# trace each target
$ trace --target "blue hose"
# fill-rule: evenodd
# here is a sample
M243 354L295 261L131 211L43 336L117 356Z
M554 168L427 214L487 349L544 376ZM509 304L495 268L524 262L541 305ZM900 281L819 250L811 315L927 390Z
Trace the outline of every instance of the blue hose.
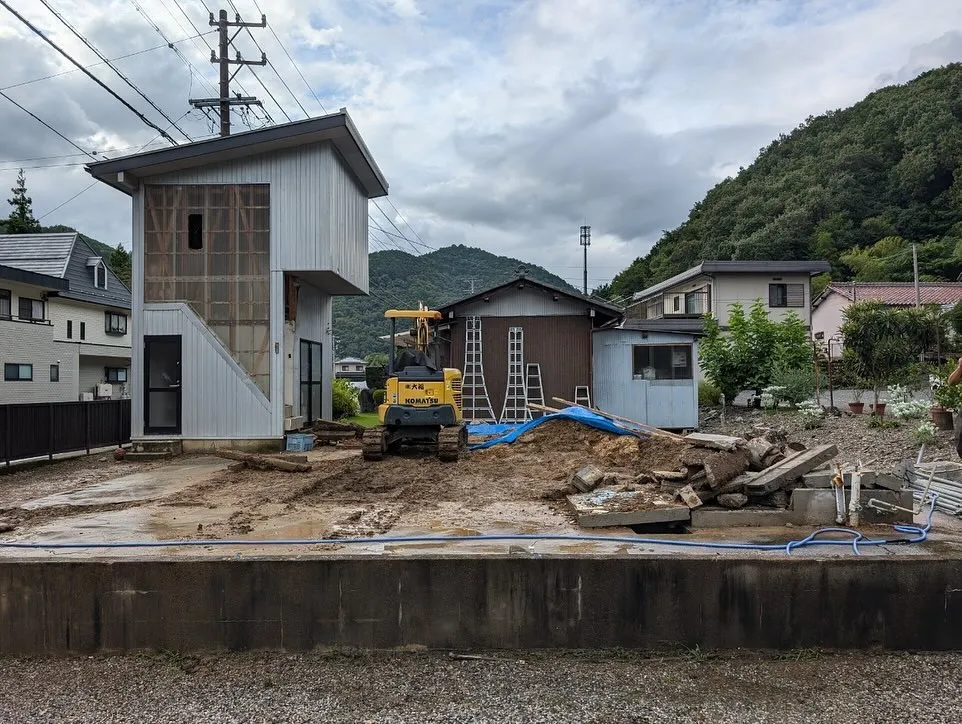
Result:
M57 543L0 541L0 548L27 549L101 549L230 546L285 546L401 543L532 540L619 543L635 545L656 545L680 547L768 551L783 550L788 556L796 548L823 545L851 545L855 554L860 556L859 545L876 545L902 543L920 543L927 539L938 494L929 492L930 505L924 526L906 525L893 525L894 531L915 536L910 538L886 539L868 539L861 532L846 528L825 528L817 530L805 538L784 544L766 544L689 541L671 539L559 534L482 534L458 536L387 536L360 538L237 540L176 540L113 542L69 542ZM851 540L819 539L824 533L839 533L852 536Z

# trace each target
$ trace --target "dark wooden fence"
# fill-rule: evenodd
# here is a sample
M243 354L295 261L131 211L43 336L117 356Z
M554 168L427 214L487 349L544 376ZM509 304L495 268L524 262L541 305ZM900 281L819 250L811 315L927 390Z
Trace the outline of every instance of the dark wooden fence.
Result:
M0 458L8 467L11 461L46 456L52 459L53 454L78 451L126 443L130 441L131 427L131 405L129 399L82 402L38 403L0 405Z

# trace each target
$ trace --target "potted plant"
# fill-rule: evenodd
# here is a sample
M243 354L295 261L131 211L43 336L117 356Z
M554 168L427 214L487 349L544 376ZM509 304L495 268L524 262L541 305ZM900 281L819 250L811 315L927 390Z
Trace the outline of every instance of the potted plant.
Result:
M853 395L854 401L849 403L850 410L855 414L859 415L863 414L864 404L861 400L864 390L859 383L853 391Z
M948 373L944 373L940 378L933 390L933 399L934 403L930 411L931 420L937 429L945 431L950 431L954 430L953 410L962 409L962 385L947 385Z

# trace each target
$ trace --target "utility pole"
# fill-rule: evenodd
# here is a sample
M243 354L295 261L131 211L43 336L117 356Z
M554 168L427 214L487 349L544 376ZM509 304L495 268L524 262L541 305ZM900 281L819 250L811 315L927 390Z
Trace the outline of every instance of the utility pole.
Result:
M582 225L580 228L580 244L583 248L584 254L583 281L583 292L586 297L588 293L587 250L590 245L591 233L591 227L587 225Z
M914 277L914 283L916 299L916 304L917 308L921 306L920 290L917 248L917 244L913 243L912 246Z
M464 282L470 286L470 293L472 296L475 292L475 283L479 280L472 278L464 280L466 281Z
M230 83L243 66L263 66L267 64L266 54L262 53L262 58L258 61L243 60L238 50L235 59L231 59L228 54L230 45L243 28L266 27L266 16L262 14L260 23L247 23L242 21L240 15L235 13L235 21L229 21L226 10L221 9L217 21L211 11L208 25L217 27L219 36L219 58L211 50L211 62L219 65L219 98L190 99L189 103L196 108L215 107L219 108L220 136L230 136L230 106L239 106L262 105L255 97L237 95L232 99L230 92ZM230 74L230 64L239 66L234 73ZM238 28L232 36L228 33L230 28Z

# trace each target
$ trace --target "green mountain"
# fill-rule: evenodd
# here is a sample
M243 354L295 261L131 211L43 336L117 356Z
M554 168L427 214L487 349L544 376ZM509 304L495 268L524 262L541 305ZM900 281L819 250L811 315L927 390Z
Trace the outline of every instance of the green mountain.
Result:
M921 275L928 280L955 280L962 271L962 64L954 64L925 73L909 83L879 89L852 107L809 118L790 134L783 134L760 152L753 164L711 189L679 227L665 233L646 257L641 257L596 293L613 298L633 292L678 273L705 259L824 259L831 262L833 280L906 281L912 278L912 242L917 243Z
M333 309L337 356L363 356L370 353L388 351L388 346L379 337L390 333L389 323L382 315L387 308L415 307L419 301L435 307L468 295L473 285L477 291L503 283L516 277L522 269L529 278L568 290L577 291L563 280L540 267L466 246L458 245L439 249L428 254L416 256L400 251L380 251L371 253L369 259L371 297L340 297L335 299Z

